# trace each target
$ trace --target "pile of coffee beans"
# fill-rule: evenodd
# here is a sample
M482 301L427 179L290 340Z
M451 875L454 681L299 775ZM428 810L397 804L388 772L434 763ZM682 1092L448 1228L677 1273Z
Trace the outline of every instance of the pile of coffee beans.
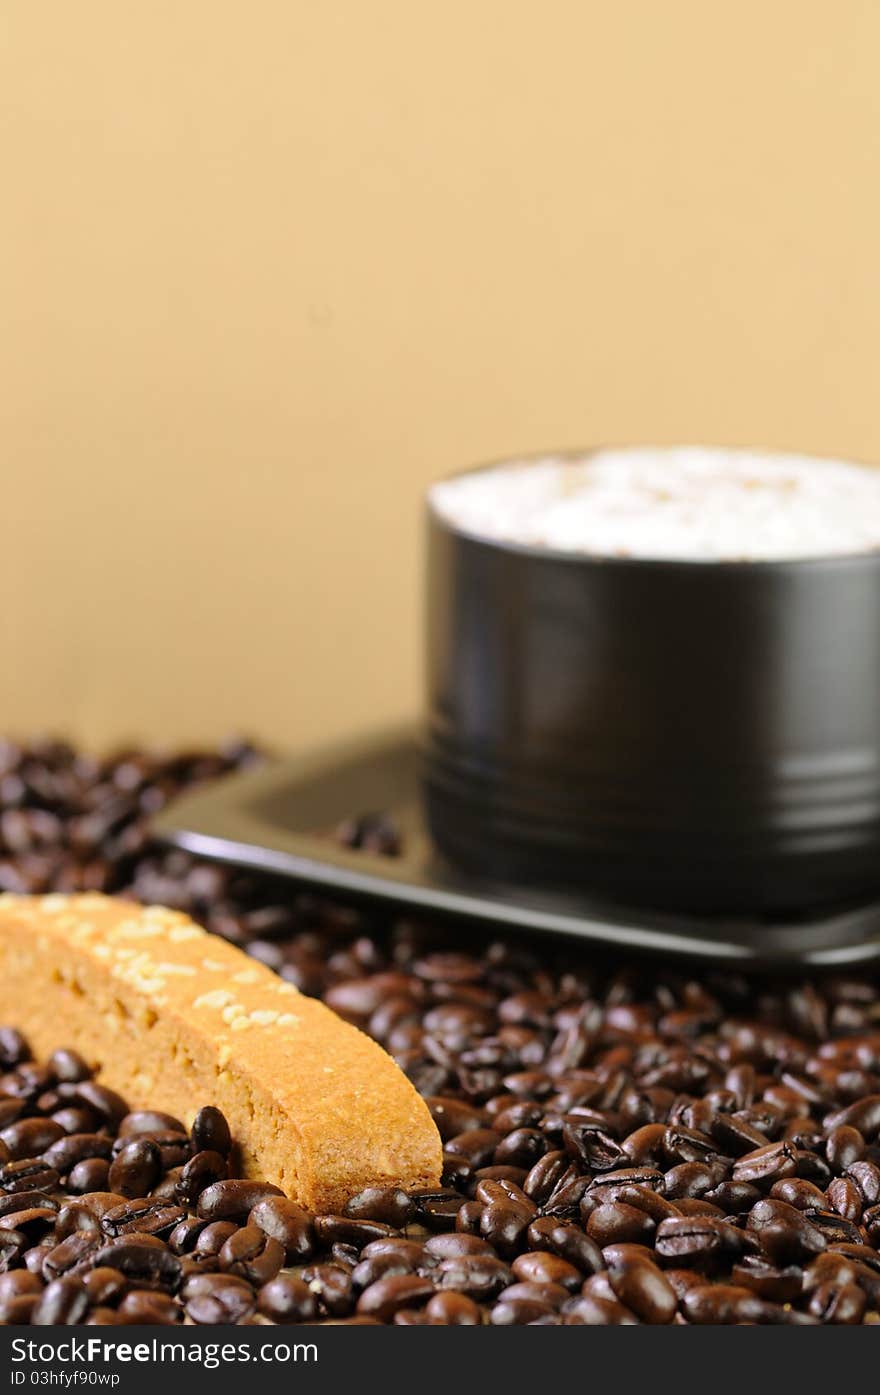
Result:
M20 891L101 889L182 908L381 1041L427 1100L444 1142L444 1183L435 1191L370 1190L350 1199L342 1215L312 1216L265 1184L235 1178L235 1149L222 1116L206 1102L189 1133L178 1120L145 1109L133 1113L68 1049L36 1064L14 1028L0 1035L0 1320L7 1322L148 1323L358 1322L408 1324L880 1324L880 993L872 974L763 979L618 960L514 937L496 940L328 903L272 880L201 863L151 843L148 818L172 793L255 760L249 747L165 757L130 750L103 762L46 742L0 746L0 886ZM355 816L339 833L350 845L393 854L399 838L387 818Z

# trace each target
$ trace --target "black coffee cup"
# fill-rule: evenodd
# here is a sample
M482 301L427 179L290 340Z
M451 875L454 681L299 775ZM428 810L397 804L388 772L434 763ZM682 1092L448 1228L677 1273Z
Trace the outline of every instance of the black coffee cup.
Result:
M880 893L880 551L807 560L712 562L604 558L483 539L457 528L429 504L428 549L426 800L429 827L440 851L466 872L510 884L575 889L623 903L698 912L799 912Z

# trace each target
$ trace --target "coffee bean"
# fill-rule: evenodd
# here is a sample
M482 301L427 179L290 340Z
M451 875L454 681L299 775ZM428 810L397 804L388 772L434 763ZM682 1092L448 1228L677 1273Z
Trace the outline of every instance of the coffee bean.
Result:
M216 1151L206 1150L195 1153L184 1165L175 1183L174 1192L176 1199L187 1205L195 1205L202 1193L209 1187L227 1178L227 1163L225 1157Z
M58 1171L37 1158L28 1158L0 1164L0 1192L10 1195L19 1192L34 1190L54 1191L58 1186L60 1179Z
M731 1274L736 1286L747 1287L759 1297L771 1302L786 1304L795 1301L801 1293L804 1280L803 1271L795 1265L780 1268L769 1263L760 1256L746 1254L738 1264L734 1265Z
M253 1207L259 1202L271 1196L284 1196L279 1187L267 1183L236 1179L219 1181L207 1187L199 1196L197 1210L200 1217L209 1221L230 1220L245 1221Z
M495 1256L468 1255L441 1261L435 1273L437 1288L453 1290L477 1301L492 1299L512 1282L512 1270Z
M79 1162L72 1167L68 1177L68 1186L70 1191L75 1194L79 1194L105 1190L109 1184L109 1160L100 1158L89 1158Z
M89 1065L79 1053L69 1048L60 1048L51 1053L46 1063L57 1081L68 1083L78 1083L90 1078L93 1072Z
M117 1153L109 1169L108 1182L110 1189L127 1198L145 1197L157 1183L162 1173L162 1157L158 1146L148 1138L135 1137Z
M51 1118L23 1118L11 1124L0 1132L0 1141L4 1145L7 1156L5 1160L33 1159L46 1152L56 1141L64 1136L64 1129Z
M583 1280L583 1273L572 1264L549 1251L533 1251L517 1257L512 1263L512 1272L516 1279L522 1282L560 1286L573 1292L578 1290Z
M107 1087L88 1078L76 1084L73 1088L71 1097L75 1102L92 1110L109 1126L116 1129L127 1114L127 1105L121 1096Z
M178 1286L181 1276L181 1261L164 1245L150 1236L131 1236L108 1243L91 1255L93 1267L105 1267L117 1269L136 1287L174 1291Z
M133 1233L161 1236L168 1236L179 1222L185 1218L185 1212L181 1207L167 1204L163 1200L146 1197L131 1200L110 1209L101 1217L101 1227L108 1236L117 1237Z
M88 1270L81 1278L88 1295L90 1304L102 1306L113 1306L129 1288L129 1282L120 1271L106 1266Z
M794 1146L785 1141L760 1147L739 1157L733 1165L732 1176L734 1181L763 1184L771 1183L785 1177L792 1176L796 1171L796 1158Z
M219 1252L219 1261L221 1270L242 1278L257 1287L267 1282L277 1274L285 1260L284 1246L256 1225L249 1223L227 1239Z
M257 1202L250 1212L248 1219L249 1224L257 1226L284 1247L286 1264L300 1263L312 1257L316 1247L313 1219L303 1208L283 1197L271 1196Z
M806 1262L827 1247L825 1237L817 1227L811 1223L806 1214L781 1201L768 1199L757 1203L748 1214L748 1229L756 1235L762 1249L769 1260L775 1264Z
M59 1278L50 1282L37 1302L31 1314L31 1325L68 1325L80 1323L88 1310L88 1296L84 1287L78 1280L71 1278Z
M614 1298L604 1298L591 1294L585 1294L569 1300L562 1310L564 1325L612 1326L637 1324L637 1317Z
M111 1155L111 1140L104 1135L95 1133L73 1133L66 1136L61 1136L44 1150L43 1158L45 1163L57 1171L61 1177L67 1177L78 1164L91 1159L108 1160Z
M396 1229L403 1228L414 1212L414 1205L408 1194L400 1188L375 1188L368 1188L350 1199L344 1209L344 1215L352 1219L377 1221Z
M611 1244L623 1242L640 1242L654 1236L655 1222L643 1211L621 1202L602 1204L588 1216L586 1227L588 1235L601 1248Z
M643 1322L652 1325L664 1325L672 1322L677 1308L676 1294L660 1270L648 1259L637 1259L612 1267L609 1272L611 1286L617 1299Z
M339 1243L362 1246L378 1238L393 1236L397 1233L395 1228L378 1221L363 1219L356 1219L340 1215L326 1215L314 1217L314 1230L319 1241L328 1246Z
M357 1302L356 1311L361 1314L375 1317L386 1322L402 1307L416 1306L431 1297L434 1291L433 1282L415 1275L397 1275L381 1279L372 1284L362 1292Z
M282 1274L270 1280L260 1289L258 1307L260 1313L278 1323L302 1323L313 1322L318 1316L318 1303L310 1285L290 1274Z
M734 1323L758 1323L765 1319L768 1305L749 1288L717 1283L690 1288L681 1299L682 1311L689 1322L695 1324L728 1325Z
M22 1232L12 1229L2 1228L0 1232L0 1275L17 1266L28 1246L28 1237Z
M301 1277L316 1298L322 1310L331 1317L338 1318L347 1316L354 1308L354 1297L352 1280L350 1274L338 1266L330 1264L310 1265L302 1270Z
M823 1322L841 1325L851 1325L860 1323L867 1305L865 1293L855 1284L842 1284L824 1283L815 1288L811 1294L807 1310Z
M658 1255L683 1267L710 1270L721 1266L727 1257L739 1255L743 1245L742 1236L732 1226L713 1217L684 1217L664 1220L657 1229L655 1249Z
M187 1318L196 1325L235 1325L241 1323L253 1313L256 1303L254 1292L248 1284L236 1279L226 1285L220 1281L226 1276L212 1274L204 1276L205 1286L202 1290L185 1299L185 1310Z
M473 1300L457 1293L444 1291L433 1294L426 1306L424 1312L429 1323L440 1325L480 1325L482 1321L482 1310Z
M224 1159L228 1158L232 1146L229 1126L224 1116L219 1109L209 1105L199 1110L194 1119L191 1132L193 1153L208 1152L218 1154Z

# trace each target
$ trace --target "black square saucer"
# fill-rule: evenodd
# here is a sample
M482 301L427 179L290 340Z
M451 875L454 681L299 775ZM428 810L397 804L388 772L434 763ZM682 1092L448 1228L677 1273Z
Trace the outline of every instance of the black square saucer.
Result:
M283 759L228 778L172 802L154 821L158 838L199 856L267 872L353 900L374 900L410 913L422 911L471 923L475 934L517 930L562 936L631 953L647 953L685 960L777 969L838 968L880 960L880 900L798 919L722 919L653 913L589 901L571 894L546 894L466 877L442 860L427 837L421 805L421 755L413 727L304 758ZM343 848L331 836L343 820L378 810L391 816L402 835L402 852L396 856Z

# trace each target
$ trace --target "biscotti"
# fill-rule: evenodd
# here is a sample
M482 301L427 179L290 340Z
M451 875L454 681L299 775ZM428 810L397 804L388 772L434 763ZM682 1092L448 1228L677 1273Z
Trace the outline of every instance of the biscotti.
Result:
M189 1122L199 1106L212 1102L224 1112L238 1142L244 1175L260 1175L312 1210L333 1211L364 1186L399 1184L409 1188L436 1186L441 1170L441 1142L425 1104L392 1059L371 1039L231 945L204 931L180 913L95 895L40 897L0 896L0 1020L21 1025L36 1053L47 1053L64 1040L98 1066L101 1080L124 1095L131 1105L163 1109Z

